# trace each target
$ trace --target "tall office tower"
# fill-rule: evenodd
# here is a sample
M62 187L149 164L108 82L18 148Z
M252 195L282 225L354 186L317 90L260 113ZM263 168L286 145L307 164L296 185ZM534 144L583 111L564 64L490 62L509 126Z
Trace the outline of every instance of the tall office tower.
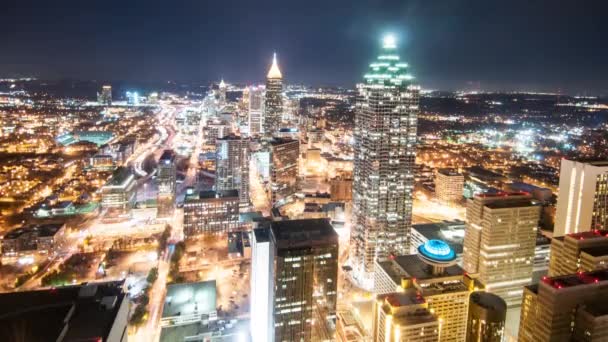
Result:
M475 287L475 281L468 276L456 263L456 254L446 242L438 240L430 240L418 248L418 254L402 255L383 260L376 260L374 290L375 294L382 294L412 290L416 290L428 304L429 310L436 315L441 323L440 341L460 342L465 340L468 314L469 295Z
M253 137L262 134L262 114L264 110L264 103L263 98L264 90L262 86L252 86L249 91L249 101L248 113L249 131L249 135Z
M477 195L473 198L468 200L466 214L466 223L463 253L463 265L465 270L471 274L476 274L479 281L484 285L487 292L495 293L501 297L511 306L520 304L523 286L531 284L538 224L540 217L540 207L533 202L530 195L526 193L501 193L493 195Z
M274 269L275 247L270 228L259 228L252 231L252 255L251 259L252 267L251 279L250 312L251 314L250 327L252 342L274 342L274 318L273 314L274 302Z
M339 239L337 234L327 219L301 219L303 220L277 221L271 223L272 238L276 245L275 257L274 304L274 325L275 341L313 341L330 340L332 336L326 336L322 327L327 323L334 324L337 295L337 280Z
M202 234L222 234L239 228L239 195L237 190L229 190L225 191L203 191L196 195L186 195L184 203L184 217L183 224L184 234L186 238Z
M276 53L274 53L272 65L267 75L266 90L264 106L263 128L265 137L270 138L279 130L283 112L283 105L282 92L283 88L282 83L282 75L277 64Z
M164 218L172 216L174 211L176 191L176 176L175 153L171 150L165 150L159 159L158 168L158 172L156 180L158 185L158 192L157 199L158 207L157 217Z
M486 292L474 292L470 295L469 308L469 312L467 324L467 331L466 342L502 342L503 340L507 309L506 302L501 298L494 294Z
M435 190L436 196L439 202L447 205L451 205L459 202L463 199L464 179L464 175L453 169L444 169L446 168L437 170L435 181Z
M608 225L608 161L577 161L562 159L560 173L559 189L554 231L553 236L559 236L597 229L605 229Z
M234 190L238 190L240 201L240 207L244 209L250 206L249 189L249 140L233 135L229 135L217 140L216 141L216 191Z
M608 268L608 230L596 230L592 231L570 234L552 239L548 272L549 276L557 276L573 274L579 272L586 272L604 269Z
M518 340L520 342L579 341L608 341L608 304L605 299L608 294L608 269L557 277L545 277L537 284L525 287L521 310Z
M220 104L226 104L226 97L227 87L223 79L221 79L221 81L219 84L219 99Z
M298 169L299 159L299 140L273 138L270 142L270 159L271 163L270 168L270 198L273 205L279 201L288 199L286 198L293 195L297 192Z
M400 60L397 54L395 40L391 35L384 39L381 52L376 61L370 64L369 73L365 75L365 83L358 86L359 97L356 105L354 139L353 220L351 238L351 261L356 277L361 285L367 288L373 288L373 277L374 259L385 258L392 254L403 255L409 250L409 237L411 225L412 199L413 188L419 88L411 84L412 77L408 72L408 65Z
M112 103L112 87L109 85L103 85L100 93L97 93L98 103L100 104L107 105L111 105Z
M403 341L416 342L438 342L440 336L441 324L436 316L429 311L428 304L416 291L411 289L404 292L398 292L387 294L378 295L374 304L373 315L373 327L372 332L374 341L399 342Z

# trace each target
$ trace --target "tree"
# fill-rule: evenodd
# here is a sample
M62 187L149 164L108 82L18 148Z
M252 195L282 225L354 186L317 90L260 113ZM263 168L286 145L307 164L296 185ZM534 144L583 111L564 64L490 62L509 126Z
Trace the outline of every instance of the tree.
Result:
M158 269L157 267L153 267L149 272L149 273L147 277L147 282L150 284L152 284L157 280L158 276Z

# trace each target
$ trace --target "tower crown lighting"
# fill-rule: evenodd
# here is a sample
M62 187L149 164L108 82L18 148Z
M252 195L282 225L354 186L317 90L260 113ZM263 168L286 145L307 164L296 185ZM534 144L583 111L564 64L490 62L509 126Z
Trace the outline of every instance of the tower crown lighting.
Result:
M388 34L383 37L383 48L388 49L394 49L397 47L396 42L396 37L392 34Z

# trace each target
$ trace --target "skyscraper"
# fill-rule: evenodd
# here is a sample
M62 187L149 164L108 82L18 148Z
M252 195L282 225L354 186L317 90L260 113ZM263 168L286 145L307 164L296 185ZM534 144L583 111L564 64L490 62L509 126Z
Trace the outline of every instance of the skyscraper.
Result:
M283 105L282 92L283 88L282 83L282 75L277 63L276 52L273 57L273 61L270 69L267 75L266 90L264 109L263 127L264 131L264 136L270 138L279 130L283 112Z
M465 338L468 312L469 296L475 286L475 282L456 263L456 253L442 240L430 240L418 248L418 254L413 254L397 256L384 260L377 260L375 273L374 290L375 294L383 294L415 290L428 305L429 310L437 317L441 325L440 342L462 342Z
M109 85L103 85L102 88L101 93L97 93L98 99L98 103L100 104L107 105L111 105L112 103L112 87Z
M184 202L184 210L183 231L186 238L202 234L223 234L239 228L239 195L237 190L217 191L201 191L199 194L187 195Z
M549 268L548 272L549 276L558 276L572 274L583 271L586 272L608 268L608 230L595 230L591 231L571 234L553 238L551 244Z
M270 193L271 203L273 204L295 194L297 190L297 183L299 168L298 169L299 151L299 140L273 138L270 142L270 147L271 155L270 159L271 163L270 170Z
M250 202L249 195L249 140L236 136L232 134L216 140L216 191L234 190L238 190L239 194L241 208L247 208Z
M606 300L608 285L608 269L557 277L545 277L537 284L525 287L522 304L518 340L520 342L580 341L608 341L608 304Z
M356 277L362 286L372 289L374 262L375 258L386 258L391 254L404 255L409 249L409 237L411 224L412 196L413 187L419 88L411 84L412 77L408 72L408 64L401 62L397 54L395 41L392 36L386 36L380 54L375 62L371 63L364 83L358 86L359 96L356 107L354 138L353 220L350 245L352 264Z
M328 323L333 326L335 317L337 296L338 246L339 242L337 234L327 219L304 219L300 220L275 221L270 223L270 229L261 228L254 230L254 240L252 254L252 281L256 278L256 283L252 285L252 310L252 323L257 322L252 331L254 341L318 341L331 339L321 327ZM275 293L267 293L268 289L273 289ZM269 326L274 330L268 333ZM267 318L270 312L273 318ZM274 325L267 325L273 321Z
M220 104L226 104L226 97L227 87L223 79L221 79L221 81L219 84L219 100Z
M251 137L261 135L262 129L262 115L264 108L263 93L264 91L263 86L253 86L249 88L248 112L249 134Z
M158 170L158 174L156 180L158 185L157 208L158 208L157 217L164 218L173 215L175 201L176 183L176 175L175 154L170 150L165 150L159 159Z
M588 231L594 229L603 229L608 227L608 161L577 161L562 159L560 173L559 189L555 223L554 236L562 236L568 234Z
M502 342L503 340L507 308L505 301L497 295L486 292L474 292L470 295L469 308L469 313L467 323L467 333L466 342Z
M530 195L526 193L500 193L495 195L477 195L468 201L466 213L466 227L463 254L463 266L468 273L478 275L478 279L485 287L486 291L497 294L505 300L509 306L520 305L523 287L531 283L537 232L540 215L540 207L533 202Z

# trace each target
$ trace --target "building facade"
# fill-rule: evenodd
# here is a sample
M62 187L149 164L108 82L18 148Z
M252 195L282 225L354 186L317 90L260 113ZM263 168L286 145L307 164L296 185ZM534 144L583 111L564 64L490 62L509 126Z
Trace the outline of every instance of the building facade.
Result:
M165 150L159 159L157 176L156 180L158 185L157 204L158 211L157 212L157 217L162 218L171 217L174 213L176 190L176 175L175 154L170 150Z
M452 169L438 169L435 178L435 191L437 199L441 204L452 205L458 203L463 199L464 179L464 175Z
M270 169L270 194L271 202L274 206L277 202L284 200L290 196L294 195L297 191L299 171L299 140L273 138L270 143L270 158L271 162Z
M230 135L216 140L216 191L239 190L240 205L242 209L248 208L250 204L249 191L249 165L250 161L249 144L249 140L234 135Z
M356 104L354 138L353 217L351 240L351 261L358 283L367 288L373 288L374 259L385 258L392 254L401 255L406 254L409 248L409 237L411 225L412 197L414 178L415 147L416 143L419 87L412 85L407 64L400 61L394 40L388 37L384 42L381 52L376 61L370 64L369 73L365 75L365 82L358 86L359 96Z
M530 195L526 193L500 193L495 195L477 195L472 199L468 199L466 214L466 227L463 251L463 267L469 274L475 274L477 278L484 286L486 291L497 294L505 300L509 306L520 305L524 286L529 285L532 281L532 273L534 265L537 231L540 217L540 207L533 202Z
M431 240L418 248L418 254L398 256L384 260L377 260L376 265L374 285L374 294L383 294L415 290L428 304L429 310L435 315L441 323L440 341L460 342L464 340L466 335L469 295L475 288L475 282L456 263L456 255L446 242L436 240Z
M606 300L608 293L608 270L595 271L556 277L544 277L539 283L525 288L522 304L518 340L520 342L578 341L608 341L608 304Z
M104 105L111 105L112 103L112 89L111 85L103 85L102 88L101 92L97 94L98 99L97 100L99 104Z
M283 97L282 93L283 89L282 75L277 62L276 54L274 54L271 67L267 75L265 100L264 103L264 109L263 126L264 134L267 138L271 138L280 128L283 111Z
M253 341L310 341L328 340L332 337L323 333L328 330L321 328L325 324L333 326L335 322L337 293L338 249L338 236L327 219L304 219L300 220L274 221L270 223L270 228L259 228L254 230L252 282L254 277L257 283L252 285L252 295L259 297L252 299L252 317L261 315L251 320L258 323L251 328ZM275 322L270 333L269 322ZM265 284L266 280L270 280L270 284ZM268 293L269 288L275 293ZM272 319L267 316L272 313Z
M596 230L570 234L564 236L552 238L551 247L548 276L559 276L573 274L579 272L587 272L604 269L608 268L608 230Z
M486 292L474 292L470 295L469 308L469 313L467 323L467 333L466 342L501 342L503 341L507 308L506 302L501 298L494 294Z
M184 204L184 236L187 238L202 234L222 234L239 228L239 205L240 201L238 191L233 190L219 192L213 191L203 191L196 195L186 196Z
M262 114L264 111L264 88L261 86L253 86L249 88L248 115L249 136L254 137L258 136L263 132L262 123Z
M131 215L131 211L135 204L136 198L136 180L131 170L125 167L122 167L115 170L111 178L102 186L101 205L102 212L104 219L111 220L129 218Z
M605 229L608 224L608 161L577 161L562 159L561 162L559 188L558 198L553 236L560 236L587 231L594 229Z
M440 337L441 324L437 317L429 311L428 303L415 290L409 289L404 292L400 292L378 295L374 303L373 316L373 341L394 342L408 341L409 342L438 342Z

